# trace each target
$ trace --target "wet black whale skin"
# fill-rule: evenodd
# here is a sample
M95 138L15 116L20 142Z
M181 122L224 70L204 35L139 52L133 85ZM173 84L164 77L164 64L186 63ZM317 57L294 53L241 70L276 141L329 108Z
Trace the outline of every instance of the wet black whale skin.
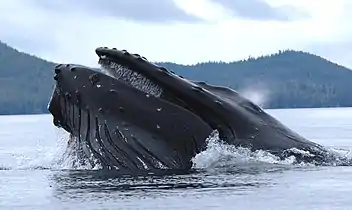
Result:
M326 161L326 150L321 146L308 140L291 130L253 103L235 91L225 87L212 86L203 82L189 81L161 67L154 65L139 55L108 48L97 48L96 52L99 57L128 67L144 76L162 88L163 92L160 97L150 95L122 82L115 78L83 66L60 64L55 69L55 75L56 85L49 106L49 110L53 116L55 125L63 128L74 136L78 138L77 143L85 156L93 156L101 162L103 168L114 169L125 169L130 170L160 168L160 162L165 168L180 169L187 169L192 166L191 160L196 154L205 149L206 139L214 129L218 131L221 138L225 143L249 148L253 150L263 149L284 157L292 154L287 150L294 148L308 151L315 155L301 158L316 161Z

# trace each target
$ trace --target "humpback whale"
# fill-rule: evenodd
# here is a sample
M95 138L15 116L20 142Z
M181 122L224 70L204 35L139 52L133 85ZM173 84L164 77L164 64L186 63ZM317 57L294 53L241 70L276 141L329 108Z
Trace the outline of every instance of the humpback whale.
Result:
M248 148L252 150L264 150L283 158L293 155L299 160L321 163L328 161L329 153L323 146L308 140L284 125L261 108L235 91L226 87L210 85L204 82L188 80L163 67L150 62L142 56L114 48L100 47L95 50L99 58L100 69L95 69L80 65L70 64L60 64L55 67L55 86L47 109L52 114L54 125L67 131L72 137L71 143L81 158L87 158L91 165L100 164L103 169L113 169L130 171L139 170L164 169L190 169L192 165L192 158L206 148L206 140L215 130L223 143ZM303 149L306 153L296 152Z

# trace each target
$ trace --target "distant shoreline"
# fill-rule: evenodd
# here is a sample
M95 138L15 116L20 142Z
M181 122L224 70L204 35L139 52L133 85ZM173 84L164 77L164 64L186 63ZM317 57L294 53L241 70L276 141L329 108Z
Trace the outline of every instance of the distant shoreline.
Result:
M268 109L324 108L329 107L352 107L352 97L349 97L352 86L352 70L310 53L300 51L286 50L274 54L232 62L207 62L190 65L184 65L168 62L156 62L157 65L162 66L171 71L192 81L203 81L212 85L228 87L235 90L243 96L248 98L258 105L263 105ZM21 52L5 44L0 41L0 115L47 114L48 101L52 93L54 83L53 74L55 63Z

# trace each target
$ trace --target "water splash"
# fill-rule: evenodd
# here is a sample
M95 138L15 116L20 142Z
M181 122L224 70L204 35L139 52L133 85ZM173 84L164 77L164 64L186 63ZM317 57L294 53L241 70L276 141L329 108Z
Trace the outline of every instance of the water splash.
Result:
M270 97L270 93L269 89L264 86L265 85L255 86L251 85L237 91L243 96L259 106L263 108L269 103Z
M78 156L76 150L72 146L68 146L69 134L62 129L56 128L56 139L52 138L57 142L53 145L48 145L44 146L41 142L37 142L35 146L31 147L17 147L12 150L4 151L6 150L0 151L0 170L67 170L71 169L88 170L96 170L102 167L97 163L92 166L89 161Z
M62 130L58 129L56 131L56 142L55 146L49 145L44 145L40 142L37 141L35 146L31 147L21 146L14 147L13 149L4 151L0 151L1 158L0 169L5 170L5 169L10 170L20 170L43 169L41 170L60 168L60 167L56 165L57 159L62 156L64 150L66 146L67 138L66 139L65 134Z
M207 145L206 149L195 156L192 160L193 164L193 168L198 169L202 169L227 168L252 165L269 165L288 166L309 167L318 166L313 163L303 162L298 162L294 155L288 156L287 158L283 159L269 152L263 150L251 151L250 149L227 144L223 143L219 137L218 131L213 131L213 133L206 139ZM341 150L336 148L334 149L330 149L332 158L328 165L332 166L347 165L351 165L352 161L352 150ZM290 149L289 148L290 154L297 154L307 156L313 155L306 151L301 150L294 148Z
M102 168L102 167L100 163L97 159L92 156L88 157L79 152L83 150L82 149L78 144L78 140L77 138L70 135L66 138L66 142L70 143L66 143L66 147L64 151L61 152L61 154L58 154L57 158L53 160L56 169L65 169L86 170L98 170Z
M0 165L0 170L78 170L97 170L101 169L101 165L93 158L83 158L78 154L74 144L68 146L69 134L58 128L56 147L45 147L37 145L35 150L31 151L17 150L5 155L3 161ZM271 166L280 167L285 166L311 167L315 164L302 162L298 163L296 159L293 155L283 159L266 151L260 150L253 152L247 148L237 147L223 143L219 137L219 133L215 131L206 139L207 145L206 149L198 154L192 159L193 165L193 169L223 169L254 167ZM352 165L352 149L330 148L331 152L335 154L335 158L328 164L331 166L348 165ZM299 150L294 148L289 150L294 154L298 153L306 155L312 155L306 151Z
M277 164L292 165L296 160L294 156L290 156L283 160L276 156L266 151L260 150L253 152L246 148L240 147L236 147L233 145L228 145L224 143L219 139L219 135L218 131L214 131L206 140L207 144L207 148L203 151L195 156L192 160L193 164L193 168L204 169L211 168L240 166L243 165L256 163L261 164L259 163Z

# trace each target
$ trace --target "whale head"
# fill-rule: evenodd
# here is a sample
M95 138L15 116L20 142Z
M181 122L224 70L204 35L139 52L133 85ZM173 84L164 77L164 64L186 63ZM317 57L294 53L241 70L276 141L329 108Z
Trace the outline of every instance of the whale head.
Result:
M99 58L100 70L78 65L66 64L61 64L55 67L55 76L56 84L48 108L53 117L53 121L55 125L64 129L76 138L75 142L85 156L97 158L104 168L129 169L127 170L162 168L184 169L192 167L191 159L206 147L206 139L214 130L218 131L221 139L225 143L249 148L253 150L262 149L278 154L290 148L309 149L313 151L321 151L321 146L311 142L289 129L267 113L261 108L235 91L225 87L214 86L201 82L191 81L149 61L140 55L130 53L125 50L119 50L102 47L95 50Z

